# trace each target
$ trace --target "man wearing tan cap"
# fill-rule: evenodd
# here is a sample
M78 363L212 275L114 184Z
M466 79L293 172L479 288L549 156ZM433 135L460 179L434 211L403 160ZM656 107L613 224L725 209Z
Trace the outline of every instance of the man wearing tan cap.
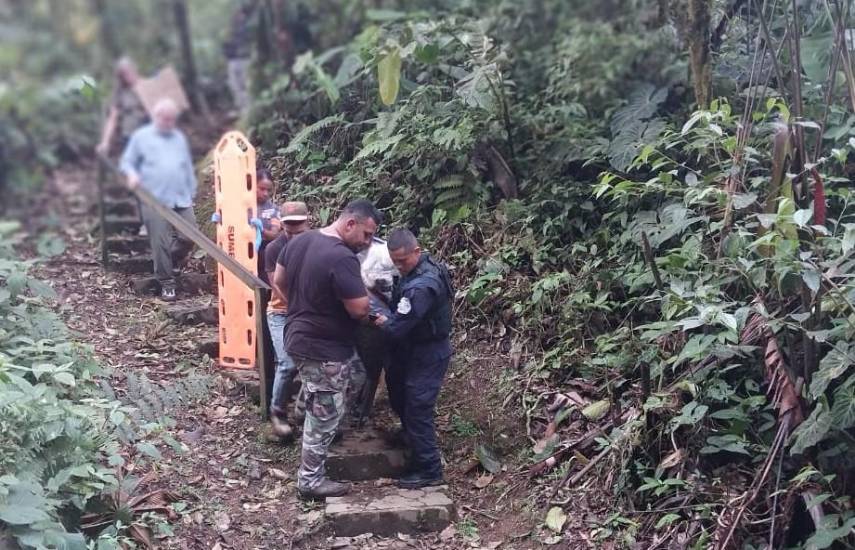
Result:
M267 308L267 317L276 359L276 367L271 402L271 419L274 433L282 439L292 436L292 429L287 421L287 402L291 396L293 383L296 373L293 361L285 350L284 337L287 320L287 300L272 284L272 295ZM264 267L270 281L274 281L274 274L277 268L277 260L291 239L309 229L307 205L303 202L292 201L283 203L280 213L280 218L284 231L267 246Z

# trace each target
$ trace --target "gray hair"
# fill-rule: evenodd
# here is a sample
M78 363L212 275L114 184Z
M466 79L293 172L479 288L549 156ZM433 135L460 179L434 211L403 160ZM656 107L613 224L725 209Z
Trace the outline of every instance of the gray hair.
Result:
M171 114L177 115L179 111L178 107L175 101L169 97L165 97L158 100L153 107L152 112L155 115L170 113Z

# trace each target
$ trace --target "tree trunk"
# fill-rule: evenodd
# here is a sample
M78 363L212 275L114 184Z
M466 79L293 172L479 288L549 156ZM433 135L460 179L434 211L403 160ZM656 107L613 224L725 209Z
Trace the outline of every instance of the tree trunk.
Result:
M112 22L108 13L109 11L106 0L90 0L90 8L98 21L99 34L103 50L111 60L117 59L123 52L113 28Z
M687 4L688 10L688 18L687 39L689 48L690 66L696 102L699 109L705 109L709 106L712 84L712 71L710 55L710 26L711 21L710 6L710 0L688 0Z
M200 95L198 85L198 80L193 51L186 0L173 0L173 12L178 33L182 59L184 84L186 88L195 112L198 112L202 106L199 100Z

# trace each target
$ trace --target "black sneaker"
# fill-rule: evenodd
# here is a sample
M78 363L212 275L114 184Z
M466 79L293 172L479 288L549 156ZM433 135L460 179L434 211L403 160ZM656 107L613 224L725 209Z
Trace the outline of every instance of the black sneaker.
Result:
M299 497L305 500L323 500L328 497L335 497L342 496L350 492L351 488L351 484L338 482L328 479L324 479L319 486L313 489L302 489L298 488L298 493Z
M163 285L161 291L160 295L161 299L167 302L172 302L176 301L176 290L174 286L170 285Z
M421 471L415 471L403 475L396 483L397 486L404 489L417 489L425 487L443 485L445 482L441 473L437 474L431 474Z

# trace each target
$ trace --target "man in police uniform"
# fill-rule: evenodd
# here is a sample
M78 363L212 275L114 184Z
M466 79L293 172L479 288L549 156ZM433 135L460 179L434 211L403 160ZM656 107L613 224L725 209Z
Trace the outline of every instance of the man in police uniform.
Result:
M380 315L375 322L393 342L393 360L387 371L386 379L392 407L401 419L404 435L412 453L411 469L397 482L400 487L411 489L443 483L442 463L435 432L435 403L452 354L450 341L453 293L448 269L422 251L413 233L403 227L390 232L387 245L392 261L401 275L393 290L391 317Z

